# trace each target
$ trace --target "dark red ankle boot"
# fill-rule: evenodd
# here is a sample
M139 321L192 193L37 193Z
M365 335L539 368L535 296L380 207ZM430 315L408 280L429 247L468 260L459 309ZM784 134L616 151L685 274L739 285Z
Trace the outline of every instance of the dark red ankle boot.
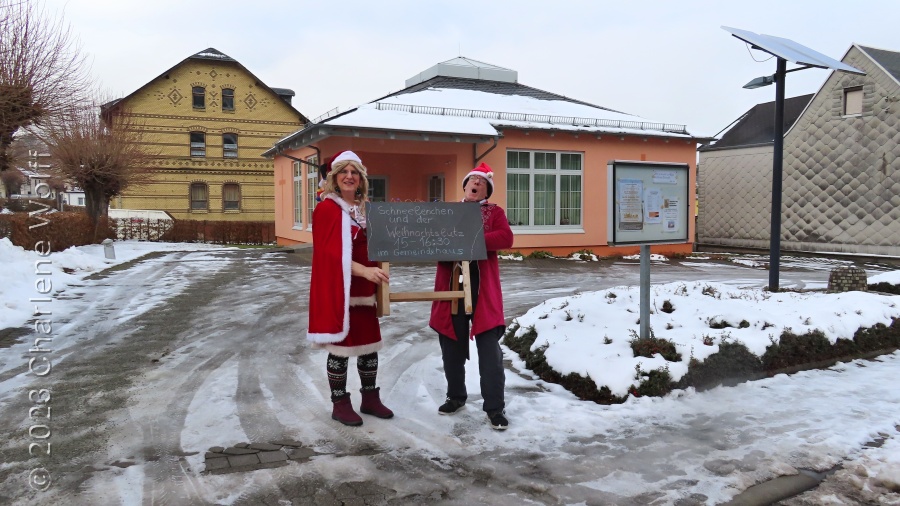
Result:
M360 406L360 412L385 419L393 418L394 414L391 410L382 404L379 394L380 388L376 388L372 390L361 390L362 398L362 402Z
M359 426L363 424L363 420L353 409L351 403L349 394L346 394L333 402L333 409L332 418L348 426Z

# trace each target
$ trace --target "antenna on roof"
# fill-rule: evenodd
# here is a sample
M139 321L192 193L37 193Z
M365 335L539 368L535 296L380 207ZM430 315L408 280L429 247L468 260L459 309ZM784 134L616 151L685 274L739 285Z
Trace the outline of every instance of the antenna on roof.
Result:
M458 57L461 57L461 44L462 43L458 42Z

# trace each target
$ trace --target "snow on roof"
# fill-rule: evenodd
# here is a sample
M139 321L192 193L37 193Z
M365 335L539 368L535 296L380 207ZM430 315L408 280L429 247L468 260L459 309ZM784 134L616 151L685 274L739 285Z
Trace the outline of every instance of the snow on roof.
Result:
M218 50L214 48L207 48L207 49L197 53L190 58L210 59L214 60L229 61L235 61L234 59Z
M363 105L351 112L328 121L332 125L347 126L365 128L375 128L406 131L482 135L493 137L498 135L497 131L489 122L482 118L445 116L422 114L401 110L385 110L377 108L377 103Z
M691 137L682 126L647 121L639 117L565 100L545 100L517 95L503 95L474 90L429 88L416 92L387 97L326 121L330 124L357 127L431 131L464 134L497 135L495 127L504 127L632 134L638 134L677 137Z
M18 170L25 176L31 178L49 178L52 176L48 174L43 174L33 170L27 168L23 168L19 167ZM39 168L48 168L51 166L42 164Z

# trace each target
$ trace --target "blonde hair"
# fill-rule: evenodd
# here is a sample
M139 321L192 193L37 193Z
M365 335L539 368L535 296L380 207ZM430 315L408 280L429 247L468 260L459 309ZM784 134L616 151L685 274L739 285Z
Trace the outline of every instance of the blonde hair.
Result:
M323 189L324 194L334 193L338 196L342 196L338 185L336 183L336 176L344 168L349 165L355 168L360 174L360 182L358 189L360 197L354 201L357 204L362 204L367 201L368 191L367 169L364 165L352 160L341 161L335 164L332 164L330 172L326 175L325 182Z

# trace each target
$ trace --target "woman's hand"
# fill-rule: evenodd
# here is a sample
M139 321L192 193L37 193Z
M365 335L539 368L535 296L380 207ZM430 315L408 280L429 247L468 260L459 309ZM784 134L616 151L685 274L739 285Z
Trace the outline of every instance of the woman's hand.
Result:
M352 275L362 277L378 285L389 282L389 278L388 274L378 267L367 267L353 261L351 272Z

